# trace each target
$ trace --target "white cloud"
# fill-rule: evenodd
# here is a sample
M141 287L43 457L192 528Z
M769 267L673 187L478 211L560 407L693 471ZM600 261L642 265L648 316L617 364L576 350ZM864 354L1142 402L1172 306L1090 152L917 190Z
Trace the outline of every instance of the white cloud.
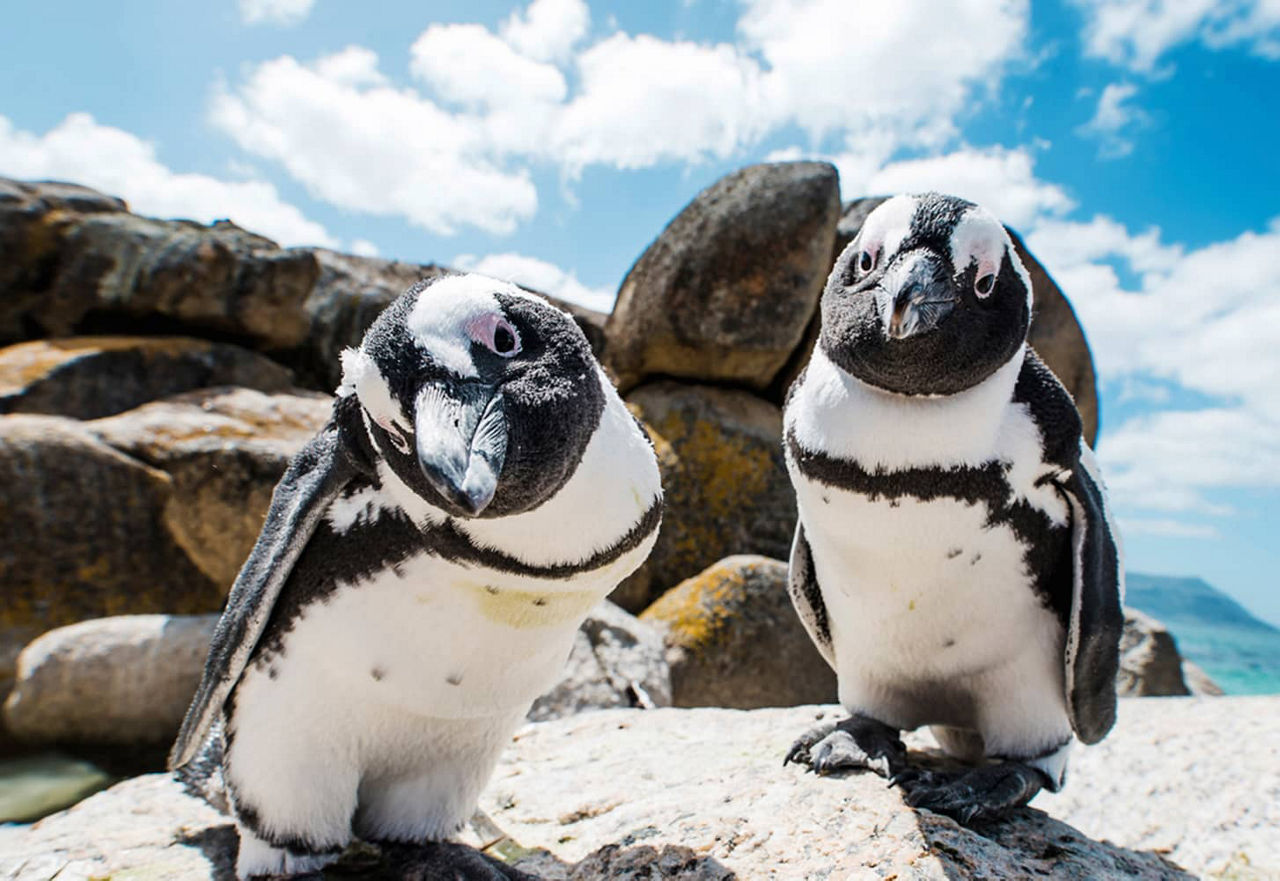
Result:
M570 180L591 164L628 169L733 156L775 132L794 125L815 139L829 133L844 144L842 171L857 167L864 179L901 148L936 148L955 135L955 116L970 110L995 88L1008 65L1024 59L1029 13L1028 0L960 0L941 17L930 0L912 0L857 8L840 0L744 0L736 43L706 44L618 32L583 47L591 20L583 0L536 0L504 21L496 34L476 24L432 25L412 46L411 72L424 91L394 87L379 69L376 54L358 46L305 64L287 55L252 67L241 82L218 88L210 114L215 124L251 153L277 161L316 197L348 209L404 217L421 227L446 235L465 225L503 234L534 215L538 204L531 168L554 165Z
M1179 406L1138 417L1104 431L1099 451L1118 502L1148 510L1225 513L1209 501L1206 491L1217 488L1249 489L1280 486L1280 307L1280 217L1263 232L1246 232L1233 239L1193 249L1163 243L1158 229L1133 235L1113 219L1097 217L1088 222L1049 220L1033 229L1027 242L1069 296L1085 330L1100 374L1112 380L1161 381L1176 389L1162 406ZM1178 402L1177 389L1205 395L1214 403L1194 410ZM1113 262L1137 274L1136 284L1123 284Z
M590 23L590 12L584 0L535 0L522 12L518 10L512 13L501 26L500 35L509 45L524 56L539 61L566 61L575 45L585 37Z
M451 263L458 268L513 282L584 307L607 313L611 311L616 295L613 289L589 288L578 281L575 274L546 261L516 253L501 253L480 257L470 254L460 254Z
M826 132L861 131L874 124L908 143L928 143L951 131L950 118L973 102L974 92L995 87L1009 63L1024 56L1030 5L1024 0L961 0L947 5L944 15L932 0L901 0L891 3L850 3L845 0L747 0L739 26L746 48L761 55L768 69L769 110L775 119L790 119L814 136Z
M1077 128L1077 134L1100 139L1100 158L1107 159L1122 157L1132 152L1134 145L1132 140L1124 134L1125 130L1146 121L1146 115L1141 109L1126 103L1137 93L1137 87L1129 83L1113 83L1107 85L1101 93L1094 115L1089 121Z
M1085 15L1084 34L1086 53L1143 73L1157 73L1157 63L1170 50L1188 42L1199 41L1214 49L1242 45L1255 54L1272 59L1280 58L1280 4L1273 0L1080 0L1073 0Z
M411 72L434 90L442 100L474 106L489 107L530 102L558 103L564 99L567 89L564 77L555 66L535 61L520 54L505 42L479 24L433 25L421 34L411 48Z
M667 42L647 35L631 36L619 33L591 47L578 57L581 85L579 94L564 108L558 122L554 154L573 172L594 163L637 169L668 160L695 160L708 156L724 158L758 138L764 130L760 67L727 43L711 46L685 42Z
M305 245L336 246L337 242L321 225L306 218L296 207L283 201L272 184L260 181L224 181L207 175L174 172L157 160L154 146L121 129L98 124L89 114L73 113L43 135L17 130L8 119L0 115L0 173L17 178L70 180L124 198L136 213L165 218L187 218L207 223L228 217L242 227L270 237L282 245Z
M380 251L376 244L366 239L356 239L351 242L349 248L351 253L358 256L365 257L379 257Z
M383 85L369 74L376 72L368 50L352 48L308 66L286 56L259 65L239 87L218 89L211 110L211 120L249 152L278 161L292 177L304 184L312 195L341 207L381 215L398 215L423 228L442 234L450 234L460 225L471 225L490 232L507 233L536 212L537 195L527 170L506 170L492 158L483 128L471 117L453 114L409 90ZM363 73L354 82L349 72L353 67Z
M1230 511L1208 501L1204 491L1222 488L1280 488L1280 420L1244 407L1217 407L1198 410L1162 411L1132 419L1107 436L1100 450L1111 495L1120 506L1172 512L1222 514Z
M965 148L940 156L894 162L884 166L869 176L859 190L860 194L891 194L932 190L957 195L987 207L1003 222L1023 231L1046 217L1064 214L1074 208L1074 202L1061 187L1041 180L1034 174L1034 159L1026 149L984 148L983 149Z
M239 0L239 9L242 21L250 25L266 23L284 26L295 25L306 19L316 0Z

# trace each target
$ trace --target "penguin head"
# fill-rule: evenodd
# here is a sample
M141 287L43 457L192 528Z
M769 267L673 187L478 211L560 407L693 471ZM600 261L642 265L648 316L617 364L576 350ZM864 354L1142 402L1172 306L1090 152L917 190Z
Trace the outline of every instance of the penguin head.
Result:
M606 401L598 367L584 334L567 314L512 284L474 274L446 276L414 285L385 309L368 330L359 348L343 352L343 382L337 394L356 396L374 453L415 494L454 517L499 517L528 511L552 496L571 477L599 421Z
M930 193L890 198L869 214L857 236L838 257L822 297L820 346L833 363L860 380L887 391L909 395L949 395L978 384L1015 356L1025 341L1031 317L1031 282L1003 225L985 209L956 197Z

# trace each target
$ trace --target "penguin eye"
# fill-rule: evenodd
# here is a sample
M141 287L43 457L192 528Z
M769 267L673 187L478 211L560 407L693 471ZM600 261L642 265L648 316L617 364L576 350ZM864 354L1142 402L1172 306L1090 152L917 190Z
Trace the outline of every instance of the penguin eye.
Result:
M487 314L471 321L468 325L467 330L472 339L501 357L513 358L522 350L520 335L516 328L505 318L495 314Z
M976 280L975 287L975 291L981 296L986 296L990 295L994 288L995 282L995 275L989 273Z
M862 251L859 256L858 261L858 268L860 272L864 274L869 272L875 267L875 257L870 251Z
M513 329L505 325L500 325L495 328L493 344L493 348L495 352L501 355L510 356L514 354L518 346L517 340Z

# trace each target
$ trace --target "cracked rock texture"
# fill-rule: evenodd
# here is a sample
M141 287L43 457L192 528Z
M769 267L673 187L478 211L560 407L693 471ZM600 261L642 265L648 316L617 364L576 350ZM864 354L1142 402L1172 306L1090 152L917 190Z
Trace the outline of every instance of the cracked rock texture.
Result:
M541 879L817 879L870 878L935 879L1047 877L1077 879L1269 878L1280 872L1275 832L1280 826L1280 756L1274 733L1280 725L1280 698L1153 699L1123 700L1117 728L1102 745L1078 752L1067 789L999 822L968 830L944 817L912 810L880 778L865 774L820 778L780 763L794 735L839 708L614 710L528 725L516 736L481 801L491 821L474 827L466 837ZM227 821L160 774L131 779L32 826L0 828L0 876L33 881L95 876L225 880L237 839ZM369 848L351 850L331 877L344 877L407 878ZM910 736L914 759L927 761L928 736Z

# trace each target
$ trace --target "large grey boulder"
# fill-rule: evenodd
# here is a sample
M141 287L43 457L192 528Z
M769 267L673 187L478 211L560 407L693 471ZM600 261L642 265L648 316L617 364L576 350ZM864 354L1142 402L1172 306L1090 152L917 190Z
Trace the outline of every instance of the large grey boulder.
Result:
M68 201L66 185L29 184L7 181L0 204L0 240L11 263L0 278L0 342L119 329L143 324L155 329L192 329L238 339L260 348L285 349L301 345L310 327L303 304L320 271L315 258L308 250L279 248L275 243L223 220L207 226L188 221L163 221L127 214L122 204L104 199Z
M269 355L295 369L301 384L331 392L340 379L339 352L358 343L380 310L413 283L452 271L434 264L418 264L342 254L324 249L281 248L268 239L221 220L208 226L188 221L159 220L132 215L123 201L71 184L51 182L28 183L0 178L0 344L43 338L97 333L182 334L229 340ZM603 340L604 315L547 297L573 316L598 352ZM225 383L258 387L257 383L228 379Z
M840 208L836 169L824 162L757 164L731 173L704 190L676 216L636 262L621 285L617 302L606 326L606 361L625 391L646 377L658 375L733 383L757 389L767 388L800 342L830 268L830 253Z
M1006 226L1016 250L1031 277L1033 292L1033 317L1029 335L1029 342L1071 394L1082 417L1086 439L1092 446L1096 441L1099 425L1099 414L1095 371L1085 335L1066 297L1044 267L1026 248L1020 236ZM857 199L845 204L834 243L833 260L856 237L868 215L889 197L874 196ZM802 360L806 360L816 337L806 343L809 347Z
M642 613L641 620L662 627L665 636L675 705L682 707L724 707L744 709L829 702L836 699L837 686L835 673L818 652L793 609L787 586L787 564L761 556L743 555L726 558L666 592Z
M657 451L666 501L662 526L650 559L617 589L611 599L630 611L639 612L669 588L698 573L719 559L735 554L756 553L781 559L788 555L796 517L793 492L785 468L781 444L782 421L780 408L746 391L665 381L643 385L627 396L626 401L646 426Z
M178 613L208 612L220 607L225 590L194 565L168 528L165 513L174 495L174 481L168 474L110 447L79 422L58 417L13 415L0 418L0 584L4 584L5 602L0 607L0 695L8 692L18 651L36 636L61 625L116 614L163 612Z
M228 385L249 387L262 391L281 391L294 384L291 370L263 356L237 346L183 337L75 337L22 343L0 349L0 413L41 413L87 420L117 414L155 399L203 387Z
M1106 741L1077 755L1069 783L1061 795L1040 794L1033 808L972 830L929 812L912 810L877 775L817 776L781 766L780 758L797 732L840 711L832 706L753 710L612 710L527 726L515 735L480 803L492 820L476 823L465 837L542 879L702 879L955 878L1182 879L1203 875L1264 879L1280 871L1273 833L1280 820L1280 764L1269 735L1280 725L1280 698L1224 698L1212 700L1122 700L1118 725ZM91 876L220 879L229 878L237 837L229 822L162 774L131 779L32 826L0 828L0 876L32 881ZM386 873L387 859L366 848L348 852L345 878L358 868L368 877L415 877ZM934 746L926 734L906 738L913 751ZM1247 749L1221 749L1224 736Z
M217 614L199 616L135 615L91 620L52 630L27 645L18 658L14 688L4 706L4 717L10 732L30 745L167 746L173 739L201 676Z
M333 400L325 394L294 389L272 393L226 387L197 390L150 403L122 414L86 423L86 427L108 445L167 474L171 490L159 514L172 537L198 569L226 594L260 531L273 489L292 456L328 421Z
M671 706L671 676L665 656L662 634L656 629L610 602L605 601L592 611L576 634L574 645L559 682L553 689L535 701L527 717L532 721L544 721L563 717L588 710L628 707L653 708Z
M1137 610L1126 607L1124 614L1124 625L1120 646L1120 667L1117 677L1117 693L1122 696L1184 696L1192 694L1183 677L1182 660L1173 637L1161 623Z

